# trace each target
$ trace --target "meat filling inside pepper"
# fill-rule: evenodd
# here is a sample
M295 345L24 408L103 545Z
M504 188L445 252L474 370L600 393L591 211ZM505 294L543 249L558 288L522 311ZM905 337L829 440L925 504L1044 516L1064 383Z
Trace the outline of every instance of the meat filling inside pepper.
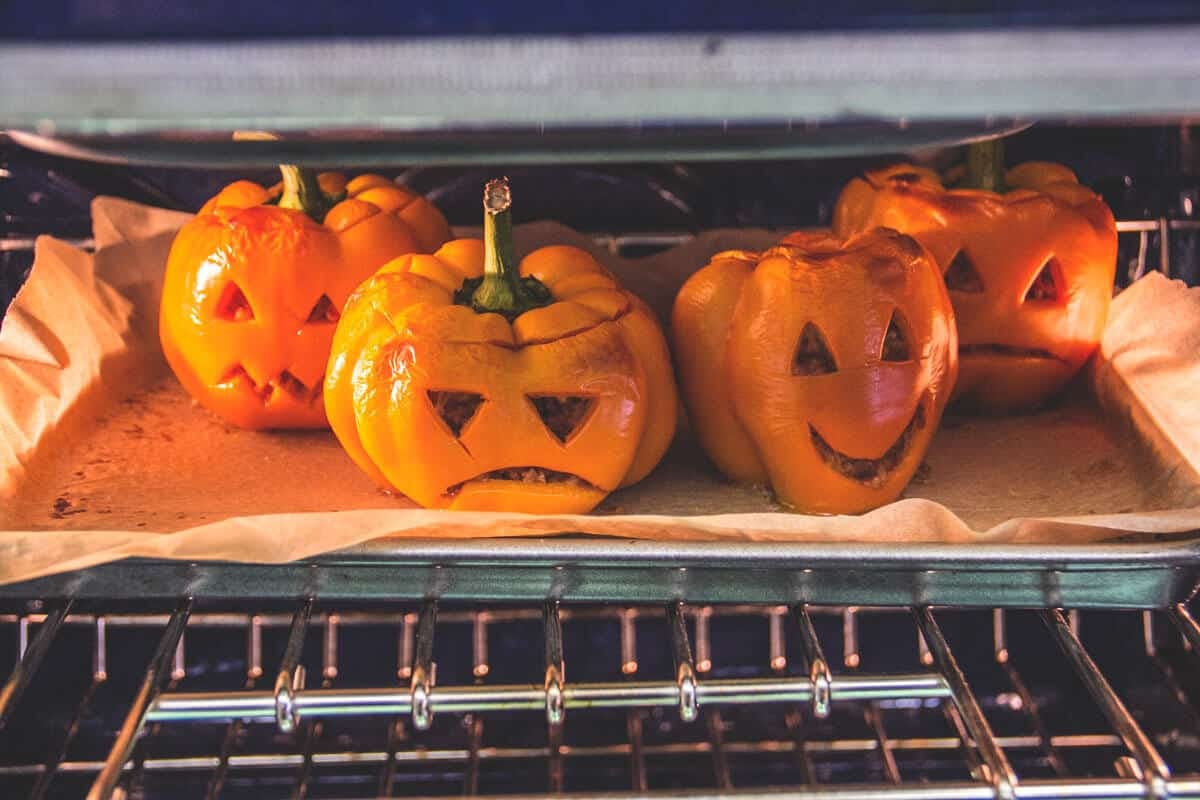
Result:
M504 481L528 484L559 484L572 485L592 489L596 488L586 481L573 474L532 466L502 468L485 473L469 481L465 481L450 487L444 494L448 497L453 497L458 494L467 483L483 481Z
M924 403L918 406L912 418L897 440L881 457L873 459L855 458L842 453L831 446L810 423L809 427L812 442L823 460L842 475L873 487L881 486L889 475L901 462L908 449L915 432L923 428L925 424Z

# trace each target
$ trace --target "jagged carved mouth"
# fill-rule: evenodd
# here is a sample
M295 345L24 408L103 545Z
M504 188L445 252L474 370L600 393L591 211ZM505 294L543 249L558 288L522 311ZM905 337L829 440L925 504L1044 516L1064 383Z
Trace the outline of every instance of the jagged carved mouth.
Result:
M871 459L857 458L842 453L831 446L810 422L810 436L816 450L824 462L843 476L872 488L880 488L903 461L908 452L916 432L924 428L926 421L925 403L923 399L918 405L911 419L892 446L880 457Z
M466 484L482 482L509 482L532 486L545 485L554 485L571 486L594 491L602 491L596 486L574 474L533 466L520 466L493 470L454 485L447 489L443 494L448 497L453 497L459 493Z
M1049 351L1038 348L1024 348L999 344L983 344L959 344L959 356L998 356L1020 358L1035 358L1061 361L1062 359Z
M243 366L239 364L231 368L220 382L218 386L239 386L259 397L264 404L268 403L278 392L301 403L311 404L321 396L323 377L311 387L306 384L289 371L284 370L274 377L261 384L256 383Z

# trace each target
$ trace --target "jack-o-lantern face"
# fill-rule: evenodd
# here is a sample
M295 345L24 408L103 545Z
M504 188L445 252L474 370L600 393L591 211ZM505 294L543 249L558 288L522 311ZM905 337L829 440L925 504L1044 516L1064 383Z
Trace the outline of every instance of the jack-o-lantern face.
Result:
M410 255L391 261L353 295L337 328L325 389L330 424L350 456L381 485L393 488L426 507L578 514L590 510L614 489L641 479L659 462L674 432L677 398L665 339L647 306L626 291L586 252L570 247L546 247L533 252L519 264L521 280L534 281L547 293L542 305L515 313L510 321L500 313L482 313L464 303L464 288L484 279L485 245L476 239L450 242L432 256Z
M1100 340L1112 292L1117 248L1115 224L1111 212L1097 195L1078 184L1073 173L1057 164L1027 163L1009 170L1005 179L1012 190L1004 194L975 190L946 190L931 171L902 164L853 180L841 195L835 215L835 231L844 236L882 224L902 231L921 241L940 265L957 316L961 370L955 398L985 411L1004 412L1037 407L1059 391L1086 361Z
M514 495L520 496L521 510L554 512L591 509L624 480L646 425L646 380L620 326L609 322L556 341L514 348L514 342L474 325L444 340L439 337L392 335L377 338L361 350L351 377L355 385L355 428L372 463L380 467L391 485L424 506L470 509L509 509Z
M843 241L824 234L794 234L766 253L725 252L686 282L674 303L673 328L682 387L694 431L717 467L736 480L770 484L782 502L808 513L858 513L897 499L919 465L937 427L956 376L954 316L934 262L914 240L893 231L880 228Z
M332 207L322 226L302 212L263 204L272 198L272 192L247 181L233 184L212 200L179 231L168 260L160 316L160 339L169 364L191 395L224 419L245 428L309 428L326 426L322 389L329 348L342 306L355 287L387 259L418 248L426 238L439 244L443 233L428 225L411 225L386 208L425 206L441 219L436 209L397 186L379 186L376 176L363 176L347 185L337 175L326 175L322 183L335 189L346 188L350 198ZM372 197L382 206L361 198Z

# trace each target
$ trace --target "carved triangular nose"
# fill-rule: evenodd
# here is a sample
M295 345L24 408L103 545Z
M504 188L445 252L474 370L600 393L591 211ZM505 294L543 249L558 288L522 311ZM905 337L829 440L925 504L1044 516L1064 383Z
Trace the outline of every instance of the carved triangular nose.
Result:
M901 362L911 360L911 351L908 340L908 336L902 316L898 310L894 311L883 340L880 358L883 361Z
M243 322L253 320L255 316L252 308L242 289L237 283L231 281L225 286L217 303L215 314L217 318L228 321Z
M451 431L455 438L459 438L464 427L477 413L484 400L483 396L476 393L430 390L426 393L435 412Z
M824 337L816 325L810 322L804 326L793 358L792 369L792 374L807 376L829 374L837 371L836 363Z
M1025 301L1052 302L1057 301L1060 295L1059 286L1060 286L1061 266L1056 258L1051 256L1042 266L1026 293L1024 299Z
M537 395L529 397L544 425L559 441L565 444L572 434L579 429L593 408L596 399L590 397L572 396Z
M965 250L961 249L954 256L944 274L945 284L948 290L969 293L982 293L985 288L981 277L973 262Z
M314 305L308 317L307 322L311 324L327 324L336 323L340 316L336 307L332 301L328 296L323 294Z

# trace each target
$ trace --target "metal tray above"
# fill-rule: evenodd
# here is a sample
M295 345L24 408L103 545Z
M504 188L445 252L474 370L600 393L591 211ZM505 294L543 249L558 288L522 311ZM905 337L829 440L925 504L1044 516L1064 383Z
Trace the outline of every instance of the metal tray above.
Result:
M93 135L43 135L17 129L7 133L18 144L46 154L106 163L223 168L297 163L327 166L445 165L610 163L850 157L955 146L1019 132L1031 124L1009 120L898 123L881 120L860 120L832 123L796 123L784 118L772 124L731 125L628 125L599 127L511 126L484 131L468 129L428 130L325 130L290 133L281 141L234 141L229 133L188 132L184 135L113 134Z
M478 540L376 540L350 549L291 564L272 565L134 559L0 587L0 600L65 597L88 599L202 596L210 600L249 598L286 599L308 596L329 600L436 599L494 601L540 601L551 597L563 601L817 604L1055 608L1163 608L1188 599L1200 583L1200 535L1199 531L1150 542L1116 542L1084 546L895 544L672 543L585 537Z
M0 126L52 134L120 135L216 132L248 128L281 130L503 131L507 129L684 125L721 129L791 119L796 126L877 119L912 123L938 120L1107 118L1190 115L1200 109L1200 62L1194 56L1200 25L1181 22L1155 25L854 30L656 35L525 35L237 40L105 41L25 41L0 48Z

